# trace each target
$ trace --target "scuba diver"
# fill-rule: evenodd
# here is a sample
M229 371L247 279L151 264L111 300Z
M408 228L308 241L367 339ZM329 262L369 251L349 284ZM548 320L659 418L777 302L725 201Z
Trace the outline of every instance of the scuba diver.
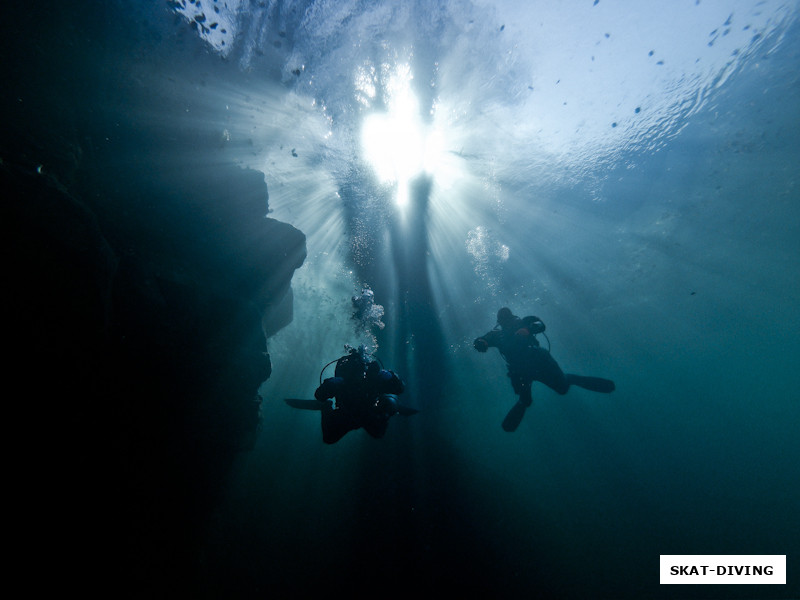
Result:
M408 416L416 414L418 410L398 404L397 395L404 391L405 385L397 374L384 368L367 354L363 345L357 349L349 348L349 353L337 359L334 376L322 381L314 394L316 400L305 400L285 399L290 406L321 411L321 424L324 444L332 444L338 441L351 430L363 428L374 438L381 438L386 432L389 420L394 415ZM330 399L335 398L335 403Z
M545 332L545 325L538 317L528 316L521 318L513 314L509 308L503 307L497 312L497 324L495 328L475 340L473 344L477 351L486 353L489 347L497 347L506 362L509 376L514 392L520 397L507 415L502 424L504 430L514 432L524 416L525 410L532 402L531 386L533 381L540 381L561 395L566 394L572 384L595 392L608 393L615 391L615 382L604 378L582 376L569 373L565 374L547 349L541 348L535 335Z

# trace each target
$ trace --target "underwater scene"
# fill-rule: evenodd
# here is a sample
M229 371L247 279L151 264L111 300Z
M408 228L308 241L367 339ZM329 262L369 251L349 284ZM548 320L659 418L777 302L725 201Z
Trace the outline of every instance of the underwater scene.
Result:
M10 463L13 566L28 588L126 598L398 597L471 593L483 598L797 599L800 595L800 6L798 0L168 0L20 3L4 10L0 144L8 389L23 392L10 403L7 425L25 430ZM660 559L672 555L721 557L761 574L758 557L785 557L784 579L733 580L728 566L710 581L686 568L665 584Z

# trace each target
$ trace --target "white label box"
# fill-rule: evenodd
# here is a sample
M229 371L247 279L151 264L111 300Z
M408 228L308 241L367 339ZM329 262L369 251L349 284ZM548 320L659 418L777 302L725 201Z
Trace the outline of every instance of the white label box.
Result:
M786 585L786 555L660 555L660 584L767 584Z

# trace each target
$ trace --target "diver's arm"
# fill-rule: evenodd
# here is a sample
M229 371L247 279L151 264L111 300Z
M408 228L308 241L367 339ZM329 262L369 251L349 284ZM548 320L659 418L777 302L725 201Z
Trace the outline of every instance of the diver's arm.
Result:
M314 395L317 400L323 402L335 396L343 385L344 380L340 377L333 377L325 379L315 392Z
M535 335L544 332L546 327L542 320L535 316L527 316L522 319L524 326L531 334Z
M404 382L402 380L397 374L392 371L382 369L379 373L380 388L382 393L391 394L399 394L403 392L405 388Z
M482 336L474 340L473 345L476 350L480 352L486 352L489 347L497 347L499 342L500 332L497 330L491 330Z

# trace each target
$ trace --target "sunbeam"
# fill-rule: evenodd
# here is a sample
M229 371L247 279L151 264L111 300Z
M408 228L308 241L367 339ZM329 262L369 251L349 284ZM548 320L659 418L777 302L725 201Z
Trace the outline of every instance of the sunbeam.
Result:
M421 106L411 87L412 74L409 65L395 65L384 87L386 111L369 113L365 116L361 130L361 147L366 160L373 167L380 182L396 185L396 202L402 209L409 203L409 182L423 172L435 176L442 161L443 145L443 133L439 130L432 130L422 119L420 114Z
M63 528L43 526L25 544L55 540L78 588L92 560L73 566L64 556L89 519L102 531L87 543L113 563L116 595L233 598L335 595L337 589L357 597L446 593L494 598L665 598L672 592L658 582L658 554L800 555L798 543L800 380L800 185L800 0L436 0L203 0L67 2L8 2L0 138L6 278L13 387L39 392L17 402L56 460L22 468L48 498L52 489L68 489ZM686 586L686 598L800 596L797 577L784 588ZM346 351L361 347L376 363L324 384ZM341 417L348 435L331 438L325 419Z

